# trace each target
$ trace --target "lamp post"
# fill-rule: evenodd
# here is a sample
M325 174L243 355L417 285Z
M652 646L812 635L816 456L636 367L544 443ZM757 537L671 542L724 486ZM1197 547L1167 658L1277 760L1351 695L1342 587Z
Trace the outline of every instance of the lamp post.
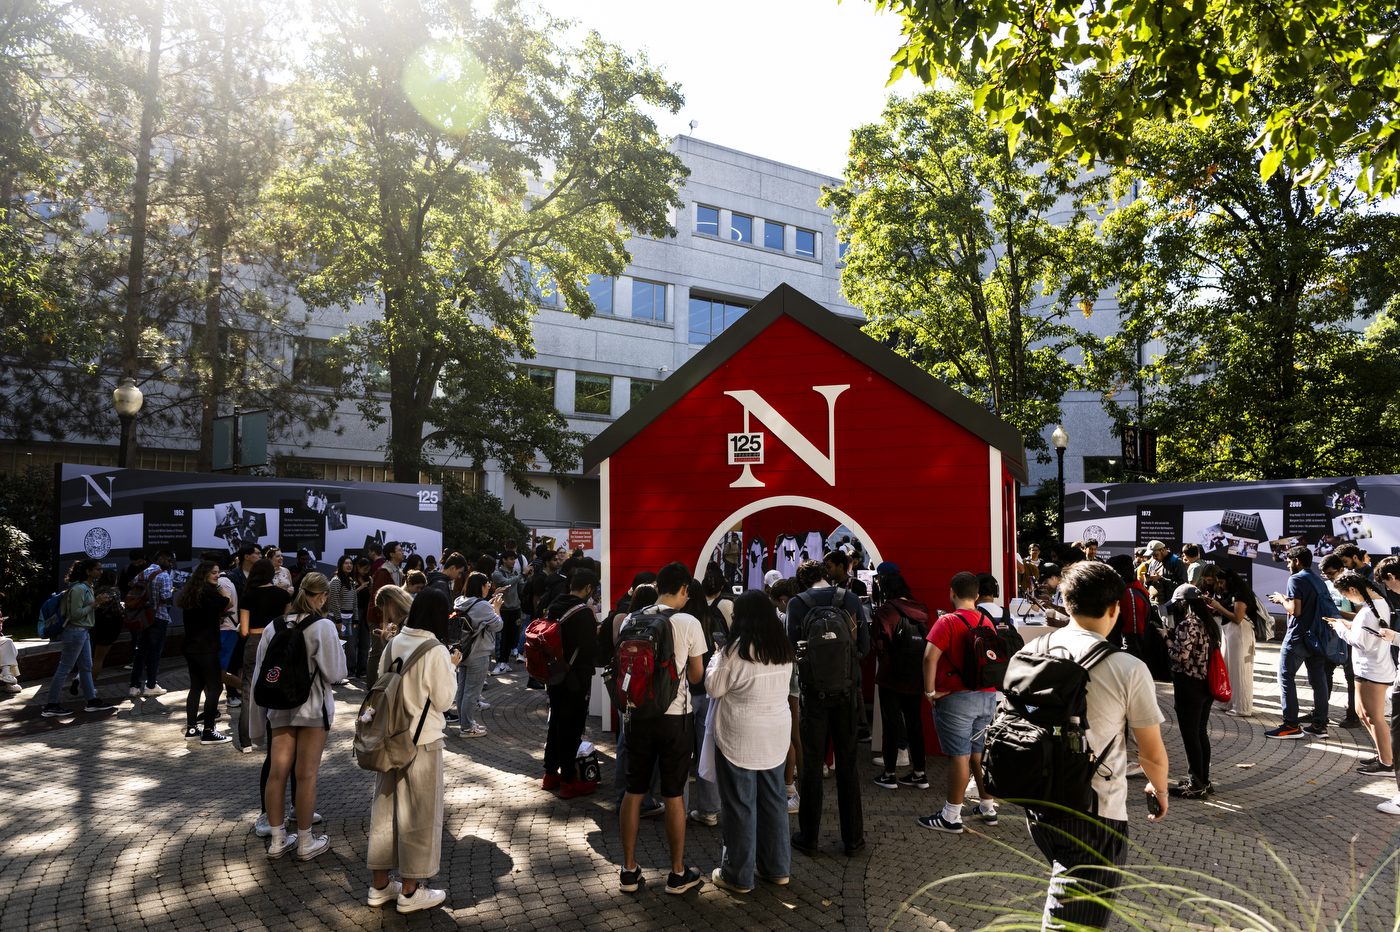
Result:
M1065 517L1064 512L1065 500L1064 457L1069 437L1060 424L1051 435L1052 445L1056 448L1058 463L1059 520L1059 543L1064 544L1065 526Z
M127 468L129 464L129 450L133 437L132 431L133 423L143 404L143 395L131 376L126 376L113 392L113 403L121 422L121 436L118 460L118 468Z

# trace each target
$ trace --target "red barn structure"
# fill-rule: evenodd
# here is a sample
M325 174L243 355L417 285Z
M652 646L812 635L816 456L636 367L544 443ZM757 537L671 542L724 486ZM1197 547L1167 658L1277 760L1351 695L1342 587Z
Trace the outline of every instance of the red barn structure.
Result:
M999 577L1004 600L1014 593L1016 484L1028 481L1023 437L1014 428L791 287L782 284L596 438L583 450L584 471L600 478L604 599L611 605L626 591L634 575L681 559L700 577L726 532L739 531L744 553L755 536L766 544L772 569L773 547L780 534L807 540L813 531L826 535L843 525L861 541L872 567L885 560L897 563L918 599L947 610L949 579L957 571L990 572Z

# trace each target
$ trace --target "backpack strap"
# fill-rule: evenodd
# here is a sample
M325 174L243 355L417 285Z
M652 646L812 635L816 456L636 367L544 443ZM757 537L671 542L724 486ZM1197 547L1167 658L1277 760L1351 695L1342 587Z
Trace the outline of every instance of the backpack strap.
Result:
M1078 663L1087 671L1090 670L1109 655L1118 651L1118 647L1106 640L1102 640L1093 646Z

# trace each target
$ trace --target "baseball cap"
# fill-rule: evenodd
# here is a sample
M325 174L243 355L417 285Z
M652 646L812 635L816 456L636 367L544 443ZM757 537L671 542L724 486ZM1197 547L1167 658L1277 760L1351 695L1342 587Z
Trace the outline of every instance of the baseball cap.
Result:
M1172 596L1172 601L1182 601L1192 599L1198 599L1202 598L1202 594L1198 587L1192 584L1187 583L1177 587Z
M884 561L879 564L876 571L878 575L885 576L890 576L900 574L900 569L895 563L888 561Z
M1043 563L1040 569L1040 578L1043 579L1061 575L1061 568L1058 564L1050 563Z
M1157 550L1166 548L1166 544L1159 540L1150 540L1146 547L1149 553L1155 552Z
M764 577L763 582L765 587L770 587L780 580L784 578L781 572L775 569L767 572Z

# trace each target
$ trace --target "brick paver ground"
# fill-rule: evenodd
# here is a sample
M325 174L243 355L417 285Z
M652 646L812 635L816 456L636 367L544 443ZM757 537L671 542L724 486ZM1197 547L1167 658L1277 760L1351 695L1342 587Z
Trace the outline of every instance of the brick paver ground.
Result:
M104 675L102 695L122 699L119 712L60 720L39 718L41 684L0 703L0 747L6 791L0 817L0 930L270 930L444 928L467 926L488 930L758 929L840 927L852 930L966 930L992 919L985 906L1018 902L1038 909L1045 872L1015 811L1007 808L999 826L950 837L921 829L913 819L942 805L943 767L936 759L930 765L931 790L885 791L868 782L877 771L862 751L867 849L850 859L839 853L833 784L828 784L822 856L793 855L792 884L734 897L709 885L682 898L662 895L668 859L660 820L643 821L638 855L649 882L637 896L616 893L621 849L611 791L567 802L539 789L546 708L544 693L525 690L523 672L491 680L485 739L448 739L444 868L433 883L450 891L444 909L408 917L364 905L370 776L350 759L351 713L363 693L357 687L338 690L339 714L321 771L319 804L333 850L310 862L265 859L265 843L252 835L262 754L188 744L182 739L185 674L175 662L161 675L169 695L126 701L124 672ZM1277 723L1276 645L1261 646L1256 675L1257 716L1243 720L1216 713L1210 718L1218 795L1210 803L1174 801L1167 821L1151 826L1133 794L1134 865L1154 864L1152 882L1169 882L1169 867L1201 871L1256 895L1297 928L1330 927L1361 882L1396 850L1400 820L1377 812L1373 805L1395 793L1394 780L1355 774L1356 762L1372 753L1366 733L1335 728L1327 741L1266 741L1262 731ZM1397 911L1397 877L1392 863L1366 894L1347 928L1390 929ZM708 875L721 855L719 829L691 825L685 859ZM1171 717L1171 688L1159 684L1174 779L1185 774L1184 757ZM963 880L920 892L926 884L966 872L989 870L1028 875L1023 881ZM599 731L594 717L587 737L598 742L608 788L613 777L611 735Z

